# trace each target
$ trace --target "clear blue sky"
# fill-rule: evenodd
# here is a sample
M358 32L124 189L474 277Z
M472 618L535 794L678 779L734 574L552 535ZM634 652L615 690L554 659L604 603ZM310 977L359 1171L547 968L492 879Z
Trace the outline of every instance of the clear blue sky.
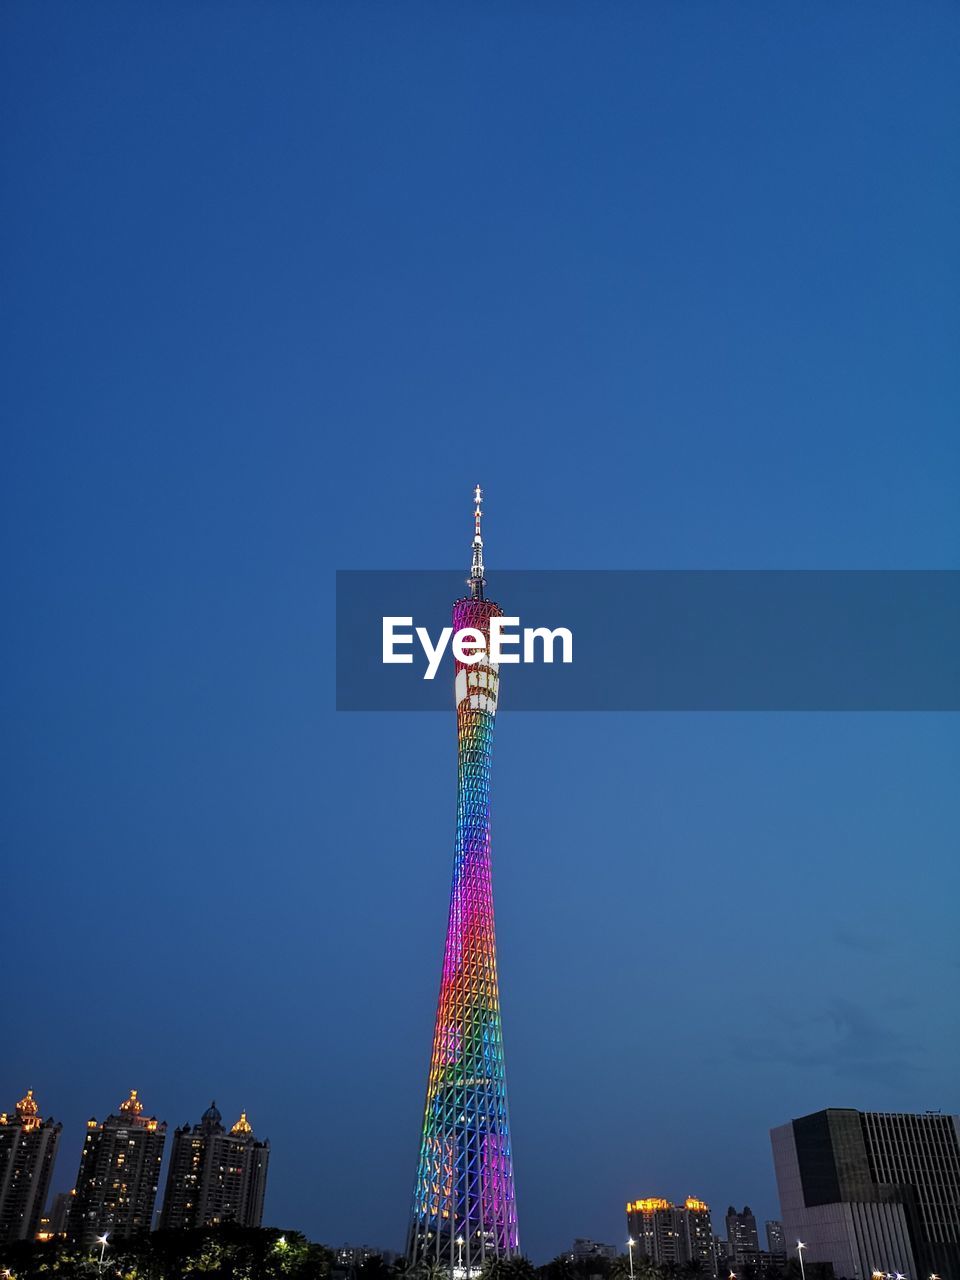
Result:
M87 1115L105 1115L133 1085L170 1124L196 1120L212 1096L230 1117L243 1106L275 1146L267 1219L323 1238L399 1245L406 1229L454 840L454 725L444 717L334 713L332 607L335 568L466 566L472 484L487 487L489 580L502 567L960 567L958 393L960 14L954 4L289 4L7 3L2 10L3 582L4 1107L30 1086L67 1126L56 1183L71 1184ZM505 1030L523 1240L539 1261L583 1234L620 1241L626 1196L695 1194L776 1214L767 1128L822 1105L957 1109L956 916L960 736L955 715L503 715L498 731L493 822Z

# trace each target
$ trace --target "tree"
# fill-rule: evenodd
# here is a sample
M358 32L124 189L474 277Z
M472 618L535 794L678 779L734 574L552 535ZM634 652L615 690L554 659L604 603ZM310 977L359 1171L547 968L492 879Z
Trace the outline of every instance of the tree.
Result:
M543 1280L575 1280L580 1273L569 1255L561 1254L556 1257L539 1269L539 1273Z
M499 1258L492 1259L485 1263L481 1271L481 1280L536 1280L536 1270L528 1259L523 1257L509 1259Z

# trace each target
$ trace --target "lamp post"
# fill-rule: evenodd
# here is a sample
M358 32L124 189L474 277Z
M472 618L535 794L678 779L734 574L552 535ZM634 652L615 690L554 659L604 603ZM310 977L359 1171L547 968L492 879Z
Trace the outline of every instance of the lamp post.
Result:
M631 1280L635 1280L633 1250L635 1242L631 1236L628 1240L629 1262L629 1271Z
M104 1233L103 1235L97 1237L97 1241L100 1245L100 1256L98 1262L98 1273L102 1273L104 1264L105 1252L108 1240L108 1233Z
M464 1240L462 1236L456 1238L456 1243L458 1247L458 1272L462 1277L463 1271L463 1250Z
M805 1271L803 1257L803 1251L806 1247L805 1243L798 1240L797 1245L797 1249L801 1273L801 1280L805 1280Z

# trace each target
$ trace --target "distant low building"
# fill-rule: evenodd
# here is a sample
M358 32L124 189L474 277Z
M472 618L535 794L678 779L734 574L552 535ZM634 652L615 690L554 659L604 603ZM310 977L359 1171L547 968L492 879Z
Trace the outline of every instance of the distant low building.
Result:
M41 1217L36 1237L40 1241L66 1238L69 1208L72 1200L72 1192L61 1192L56 1195L47 1214Z
M143 1115L143 1107L136 1090L132 1090L128 1099L121 1103L117 1114L110 1115L101 1123L89 1119L76 1183L68 1214L68 1237L80 1243L89 1244L104 1233L124 1240L151 1230L167 1124Z
M246 1227L261 1226L270 1151L269 1141L256 1139L245 1111L227 1133L215 1103L211 1103L198 1124L182 1126L174 1131L173 1144L160 1222L161 1229L182 1229L231 1223Z
M572 1262L580 1262L601 1259L612 1261L619 1255L616 1245L600 1243L588 1238L576 1238L569 1256Z
M63 1125L49 1119L42 1119L32 1090L28 1090L11 1113L0 1113L0 1243L34 1238L38 1231Z
M381 1258L386 1263L391 1263L396 1256L392 1251L386 1251L378 1247L363 1245L345 1244L333 1250L334 1256L333 1263L334 1269L343 1272L350 1272L361 1266L368 1261L375 1258Z
M680 1266L695 1260L707 1276L716 1275L712 1226L709 1206L698 1198L688 1197L681 1206L659 1197L648 1197L627 1203L627 1226L636 1256L645 1257L655 1264Z

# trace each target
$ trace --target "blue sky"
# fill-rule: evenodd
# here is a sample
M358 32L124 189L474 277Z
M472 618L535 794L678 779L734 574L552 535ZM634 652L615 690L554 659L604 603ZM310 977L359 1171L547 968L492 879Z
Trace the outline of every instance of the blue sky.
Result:
M405 1230L439 968L454 824L454 725L442 716L338 715L333 711L333 570L467 566L472 484L486 486L488 578L507 568L958 568L958 15L952 5L64 4L7 4L1 16L5 605L3 694L6 876L4 1107L30 1086L67 1126L56 1181L71 1184L87 1115L106 1115L132 1086L171 1124L197 1119L211 1097L273 1139L267 1219L323 1238L399 1245ZM776 1215L767 1128L822 1105L957 1110L955 977L958 721L949 715L502 715L496 751L494 844L506 1044L523 1244L540 1261L582 1234L619 1240L626 1196L702 1194L720 1217L730 1200Z

